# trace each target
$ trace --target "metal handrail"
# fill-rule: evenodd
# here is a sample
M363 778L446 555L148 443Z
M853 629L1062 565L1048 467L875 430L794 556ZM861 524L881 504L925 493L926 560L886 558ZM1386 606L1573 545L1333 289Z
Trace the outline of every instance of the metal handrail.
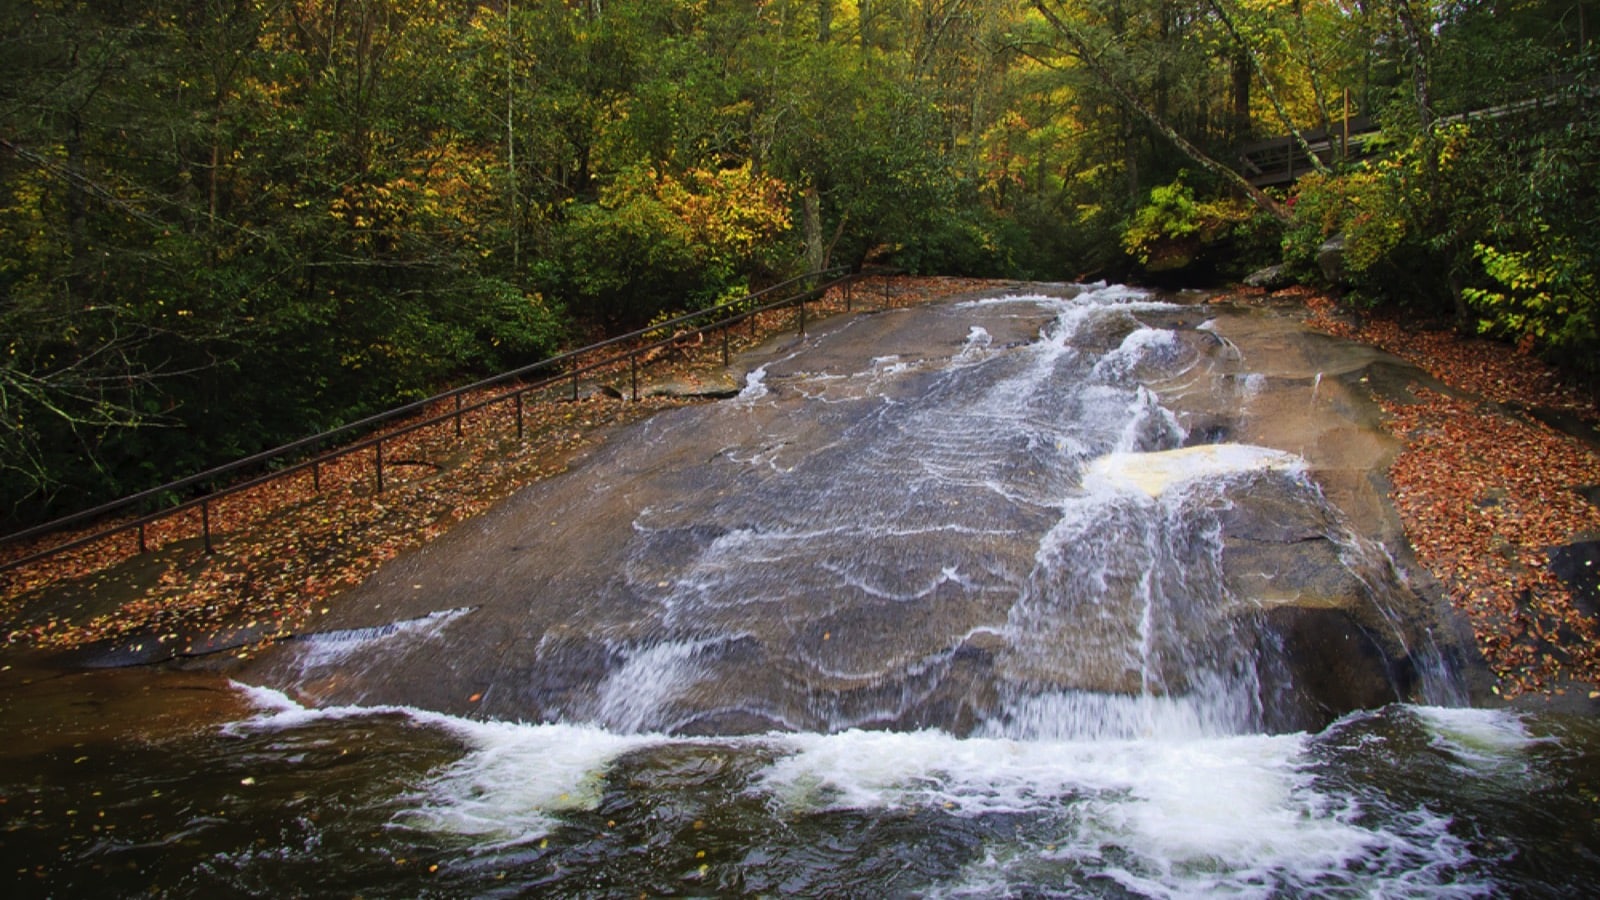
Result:
M125 520L40 551L0 563L1 573L135 529L140 530L140 550L144 550L144 528L152 523L199 508L202 514L202 537L207 553L213 549L209 518L210 504L266 483L291 476L366 449L375 449L378 491L383 489L382 443L455 419L458 436L463 415L509 400L517 403L519 438L522 430L521 397L570 380L575 384L581 376L625 361L630 362L633 376L632 399L638 401L637 360L641 355L721 329L725 330L760 313L795 305L800 307L800 331L804 333L804 303L842 284L849 304L849 286L865 274L839 266L800 275L729 302L692 312L461 386L147 490L0 537L0 547L60 531L121 512L149 500L236 475L241 472L416 413L441 402L456 401L453 409L350 443L143 516ZM585 357L665 331L671 336L646 343L464 406L461 397L539 372L575 363ZM768 303L750 306L755 301L809 281L812 286ZM709 317L715 320L684 331L681 327Z

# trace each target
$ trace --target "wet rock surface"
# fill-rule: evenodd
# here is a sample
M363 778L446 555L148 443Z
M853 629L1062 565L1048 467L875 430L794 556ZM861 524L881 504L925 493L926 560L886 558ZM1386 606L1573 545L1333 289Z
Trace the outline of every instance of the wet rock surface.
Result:
M942 728L959 734L1012 729L1029 704L1169 697L1200 704L1208 728L1292 730L1395 699L1423 699L1441 630L1428 600L1405 586L1376 544L1398 533L1376 477L1393 448L1357 385L1392 359L1304 332L1286 317L1122 294L1097 305L1063 301L1077 290L1058 287L1027 301L979 295L966 301L836 320L740 361L742 394L716 405L668 411L634 427L568 474L534 486L379 572L328 619L327 629L356 630L463 608L471 611L320 655L288 641L240 673L317 703L399 703L498 719L595 722L619 730L713 734L787 729ZM1242 471L1193 479L1159 497L1102 490L1084 481L1088 463L1108 453L1163 451L1218 437L1300 455L1310 476Z

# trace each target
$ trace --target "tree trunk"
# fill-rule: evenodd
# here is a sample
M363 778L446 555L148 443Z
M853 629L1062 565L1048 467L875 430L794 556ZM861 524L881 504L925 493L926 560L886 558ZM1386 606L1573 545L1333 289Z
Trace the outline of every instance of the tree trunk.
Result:
M68 179L66 202L69 242L72 264L68 281L70 291L76 300L89 295L94 280L89 271L88 209L89 205L88 193L85 187L89 180L84 148L83 123L75 111L72 116L69 135L64 143Z
M804 233L806 266L808 271L819 271L827 266L827 251L823 244L820 202L820 196L814 186L807 186L803 196L803 229Z
M1312 39L1305 20L1304 9L1304 0L1294 0L1293 8L1300 42L1306 47L1306 64L1310 84L1319 115L1319 125L1325 132L1332 128L1332 118L1329 111L1328 99L1321 80L1321 64L1317 52L1317 45ZM1348 109L1348 88L1345 94Z
M1236 50L1231 59L1231 136L1234 141L1242 141L1248 139L1251 134L1252 122L1250 107L1252 74L1248 58L1241 48Z
M1294 123L1287 113L1256 54L1237 29L1219 0L1208 0L1209 5L1222 22L1235 44L1237 52L1243 55L1253 73L1260 81L1263 91L1269 100L1282 125L1294 139L1306 156L1314 170L1322 174L1327 174L1331 171L1312 148L1302 132Z
M1410 0L1396 0L1393 5L1396 17L1407 40L1411 45L1413 85L1420 129L1427 140L1433 122L1433 112L1431 106L1431 32L1419 25L1410 7Z
M506 107L505 112L508 189L507 203L511 229L512 249L511 271L514 280L520 276L521 239L520 202L516 156L515 123L515 85L513 7L511 0L507 0L505 9L506 31Z

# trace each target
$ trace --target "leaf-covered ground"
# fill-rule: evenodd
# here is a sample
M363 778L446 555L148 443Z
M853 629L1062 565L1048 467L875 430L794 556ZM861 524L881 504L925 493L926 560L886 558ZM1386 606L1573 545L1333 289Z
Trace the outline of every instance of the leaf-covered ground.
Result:
M524 485L563 470L576 454L605 440L613 427L692 400L654 397L635 403L598 393L578 402L551 399L525 405L525 440L516 441L512 406L504 403L469 416L460 439L448 423L385 444L386 490L375 491L371 453L353 454L322 470L320 492L306 475L280 480L223 502L213 512L217 552L202 552L197 515L173 517L149 529L150 554L139 556L131 533L0 576L0 629L9 645L53 649L115 645L131 660L223 649L246 655L260 641L314 627L317 619L383 563L420 545ZM1330 333L1375 344L1414 362L1453 390L1448 394L1417 387L1408 401L1384 401L1393 431L1407 442L1391 471L1396 504L1416 553L1469 619L1503 696L1600 689L1600 654L1595 623L1549 570L1546 548L1600 535L1600 512L1577 489L1600 484L1600 454L1589 444L1511 411L1539 406L1597 422L1593 399L1563 383L1554 371L1511 347L1378 318L1353 319L1321 295L1299 290L1287 295L1307 305L1311 324ZM855 307L903 306L1001 284L963 279L899 278L856 286ZM659 354L646 380L689 380L718 367L721 341L709 339L694 347ZM793 312L781 312L735 332L736 350L793 327ZM843 311L837 294L809 315ZM603 382L628 391L624 367Z

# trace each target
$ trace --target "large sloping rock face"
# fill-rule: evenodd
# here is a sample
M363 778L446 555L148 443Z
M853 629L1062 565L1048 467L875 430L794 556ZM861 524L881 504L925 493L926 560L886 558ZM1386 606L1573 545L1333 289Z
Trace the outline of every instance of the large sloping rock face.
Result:
M572 473L534 486L380 573L341 602L320 634L285 643L242 673L316 703L404 704L505 720L590 722L623 731L723 734L783 729L940 728L959 734L1137 734L1147 709L1183 704L1205 730L1298 730L1397 699L1438 700L1440 647L1454 648L1452 633L1378 546L1398 533L1378 478L1394 445L1379 429L1363 380L1382 357L1303 333L1285 317L1159 302L1128 292L1097 306L1050 298L989 298L842 320L746 361L739 398L665 413L622 433Z

